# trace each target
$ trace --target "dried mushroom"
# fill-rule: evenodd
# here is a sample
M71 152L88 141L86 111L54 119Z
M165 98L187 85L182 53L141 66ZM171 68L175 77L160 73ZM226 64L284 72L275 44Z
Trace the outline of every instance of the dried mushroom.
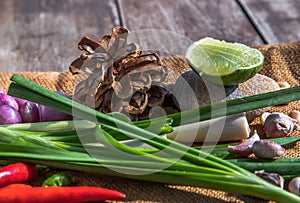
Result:
M173 101L165 102L165 95L170 94L168 90L162 87L162 83L168 75L167 68L163 66L162 62L157 53L144 52L140 50L137 44L132 43L128 43L127 39L129 32L125 27L114 27L111 35L106 35L97 42L92 40L87 37L83 37L79 43L78 48L85 52L78 58L72 62L69 68L70 72L74 74L83 73L83 72L88 74L87 78L79 82L76 86L73 98L76 101L105 113L117 111L129 115L132 120L141 120L149 118L150 109L156 106L166 108L166 111L177 112L178 110Z

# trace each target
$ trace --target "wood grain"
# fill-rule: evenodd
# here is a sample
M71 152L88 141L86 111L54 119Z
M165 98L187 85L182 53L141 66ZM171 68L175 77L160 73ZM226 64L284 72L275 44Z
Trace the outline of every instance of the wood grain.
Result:
M267 43L274 44L278 43L282 43L299 40L300 38L300 0L261 0L257 1L249 0L240 0L241 5L245 8L245 10L253 21L255 25Z
M152 29L164 29L181 34L192 40L197 40L202 37L209 36L230 41L235 41L244 43L250 45L254 45L263 44L261 39L244 14L238 4L234 1L221 0L213 1L206 1L188 0L184 1L178 0L156 0L150 1L128 0L120 0L121 8L124 18L123 20L125 25L131 30Z
M59 0L0 0L0 71L63 71L68 70L69 65L79 54L77 48L77 44L82 36L86 35L94 39L98 39L104 35L111 32L112 27L119 24L119 20L116 7L114 0L105 1L91 0L67 0L63 1Z

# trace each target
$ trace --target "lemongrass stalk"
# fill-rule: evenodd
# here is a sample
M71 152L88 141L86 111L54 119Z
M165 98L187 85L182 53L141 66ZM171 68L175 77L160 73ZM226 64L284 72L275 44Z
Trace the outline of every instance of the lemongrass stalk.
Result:
M261 94L240 98L229 100L224 102L220 102L205 106L198 109L193 109L173 114L167 116L168 118L172 118L173 120L172 126L177 126L187 124L219 117L228 115L232 115L253 110L270 106L278 105L283 104L289 102L300 100L300 86L290 88L282 89ZM200 116L196 117L190 116L188 115L196 115L195 114ZM184 120L181 119L183 116Z

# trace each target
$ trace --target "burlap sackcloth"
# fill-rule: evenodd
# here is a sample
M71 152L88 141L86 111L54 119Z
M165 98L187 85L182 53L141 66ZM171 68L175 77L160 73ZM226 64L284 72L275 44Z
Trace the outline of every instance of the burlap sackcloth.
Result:
M74 185L85 185L106 187L118 190L123 192L128 196L124 202L167 202L169 203L204 202L210 203L215 202L267 202L253 197L194 187L178 186L154 183L143 181L137 181L123 178L92 174L73 171L64 171L71 176L71 180ZM277 81L282 81L287 82L292 86L300 85L300 41L283 44L273 45L263 45L255 47L263 52L265 59L264 66L260 73L270 77ZM75 78L68 72L20 72L19 74L44 86L50 89L64 92L68 94L73 94L74 82ZM183 57L173 57L163 59L166 66L177 74L190 70ZM287 113L293 110L300 110L300 101L296 101L285 105L273 107L269 110L272 112L282 112ZM287 146L287 152L284 157L300 157L300 142L296 144ZM0 73L0 84L6 91L10 83L10 78L13 73ZM51 169L43 172L33 184L39 185L47 177L60 170ZM251 129L261 129L260 119L255 119L250 124ZM293 135L299 135L299 132L294 132Z

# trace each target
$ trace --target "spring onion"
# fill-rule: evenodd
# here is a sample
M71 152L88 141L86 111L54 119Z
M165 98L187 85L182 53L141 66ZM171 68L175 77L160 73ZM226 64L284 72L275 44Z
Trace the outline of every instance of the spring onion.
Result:
M82 146L90 152L98 152L97 157L87 152L79 151L80 146L73 146L69 143L61 141L66 145L57 145L57 141L45 140L44 137L18 133L3 127L6 136L1 136L0 146L1 150L0 157L4 159L26 160L32 162L60 168L107 174L137 179L162 182L164 183L196 186L255 196L268 200L274 200L278 202L300 202L300 198L267 182L250 172L232 163L207 153L161 137L154 133L143 129L117 118L96 111L66 98L61 97L49 90L15 74L12 78L13 82L9 90L10 95L33 101L65 112L79 118L97 123L92 137L100 143L82 143ZM267 94L246 98L225 103L220 103L169 116L173 121L172 126L180 125L181 116L196 115L200 112L200 117L191 116L185 123L190 123L230 114L234 114L271 105L283 103L300 99L300 87L281 90L272 94ZM139 140L151 146L160 152L150 153L137 148L131 147L115 139L107 130L121 132L130 138ZM215 112L211 113L212 106ZM281 96L275 98L277 94Z

